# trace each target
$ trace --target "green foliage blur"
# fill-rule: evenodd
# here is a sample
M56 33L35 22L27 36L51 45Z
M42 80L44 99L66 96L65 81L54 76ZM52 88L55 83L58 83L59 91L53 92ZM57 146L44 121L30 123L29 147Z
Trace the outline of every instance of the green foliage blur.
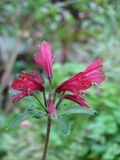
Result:
M1 85L0 108L0 160L39 160L42 155L45 137L46 127L46 120L44 119L40 120L32 119L28 128L24 128L18 127L15 129L6 130L14 118L16 117L26 109L31 101L29 97L17 103L13 104L9 92L9 87L12 81L21 70L29 71L33 69L36 69L44 76L39 67L34 63L33 58L34 54L37 52L39 43L43 40L51 41L53 47L53 51L55 58L55 63L53 67L54 72L53 77L53 90L60 83L75 73L82 71L85 67L98 57L102 57L104 61L104 68L107 77L105 82L101 85L88 90L86 96L91 107L98 111L97 115L93 116L85 114L73 114L64 118L71 124L71 131L69 135L65 135L58 129L56 125L53 125L48 150L47 160L120 160L120 100L119 96L120 84L120 17L120 0L37 0L1 0L0 3L0 49L0 81ZM69 105L76 105L73 103L68 103L68 101L64 101L60 107L69 107ZM3 75L8 71L7 78Z

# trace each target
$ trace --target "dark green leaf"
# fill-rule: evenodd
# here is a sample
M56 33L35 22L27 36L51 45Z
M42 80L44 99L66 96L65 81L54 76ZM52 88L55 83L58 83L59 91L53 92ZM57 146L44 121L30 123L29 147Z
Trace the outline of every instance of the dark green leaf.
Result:
M59 114L62 115L76 114L82 113L83 114L88 114L93 115L97 114L97 111L92 108L83 108L79 106L74 106L66 107L65 105L64 109L60 110L59 109Z
M70 132L70 128L71 130L70 124L67 122L69 121L67 121L62 117L58 117L56 120L56 122L58 126L58 127L63 133L68 135Z
M29 118L31 115L25 112L21 114L10 124L11 125L7 128L9 129L12 128L16 128L20 123L28 119L29 119Z
M13 94L13 95L18 93L21 92L16 90L10 89L9 92L9 94Z
M44 115L45 117L45 113L44 113L40 111L36 113L33 117L33 118L37 119L41 119Z
M31 106L27 108L24 113L20 114L10 125L8 128L8 129L11 128L17 128L15 127L19 126L20 123L30 118L38 118L36 119L44 117L42 116L45 115L44 113L37 110L34 106Z
M33 105L29 107L25 110L25 112L30 113L32 113L36 111L36 109Z

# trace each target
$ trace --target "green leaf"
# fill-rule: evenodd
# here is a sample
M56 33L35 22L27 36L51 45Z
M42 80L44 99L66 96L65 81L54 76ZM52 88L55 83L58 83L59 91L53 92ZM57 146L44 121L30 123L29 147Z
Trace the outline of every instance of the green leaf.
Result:
M40 119L45 116L45 113L44 113L40 111L36 113L33 117L33 118L38 119Z
M9 92L9 94L13 94L14 95L18 93L19 93L21 92L16 90L10 89Z
M29 107L24 111L30 114L36 111L36 109L33 105Z
M34 106L31 106L27 108L24 113L22 113L12 122L8 128L8 129L11 128L17 128L15 127L19 126L20 123L30 118L38 118L36 119L44 117L42 116L45 115L44 113L37 110Z
M97 111L92 108L83 108L79 106L71 106L69 107L65 106L64 109L60 110L59 109L59 114L62 115L76 114L82 113L83 114L88 114L93 115L97 114Z
M20 123L28 119L30 118L28 117L32 116L26 112L25 112L21 114L14 120L13 121L9 126L8 129L12 128L16 128Z
M68 135L70 132L71 128L69 122L68 124L68 120L67 122L63 117L57 117L56 122L58 127L62 132L63 133Z

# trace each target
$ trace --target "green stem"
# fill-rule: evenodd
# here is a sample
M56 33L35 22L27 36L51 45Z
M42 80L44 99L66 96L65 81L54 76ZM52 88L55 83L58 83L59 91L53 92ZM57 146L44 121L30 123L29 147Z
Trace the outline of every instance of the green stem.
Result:
M50 135L51 125L51 121L50 117L48 117L47 128L46 136L45 140L45 144L43 153L42 160L45 160L46 158L48 146L49 139Z
M47 104L45 91L44 90L43 95L45 106L47 109Z
M47 109L45 108L38 98L34 93L33 95L36 100L37 100L44 110L48 113Z
M63 92L57 104L56 103L56 108L58 108L64 97L65 91L63 91Z
M46 158L48 146L49 139L51 127L51 120L49 116L49 112L48 114L48 118L47 125L46 137L45 140L45 144L43 153L42 160L45 160ZM50 78L49 80L49 98L50 100L52 95L51 90L52 92L51 88L52 86L52 82ZM45 92L43 92L44 101L46 106L47 107L48 107L47 104L46 95L45 97Z
M55 92L54 94L53 103L55 103L57 93Z

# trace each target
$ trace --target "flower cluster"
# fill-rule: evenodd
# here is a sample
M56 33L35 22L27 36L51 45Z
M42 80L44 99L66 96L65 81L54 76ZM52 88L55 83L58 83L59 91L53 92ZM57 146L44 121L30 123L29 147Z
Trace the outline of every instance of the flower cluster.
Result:
M49 116L56 116L57 114L57 109L62 101L65 99L70 100L77 103L78 104L83 107L89 107L87 100L82 97L85 93L86 90L93 86L93 84L98 84L102 83L105 79L105 75L103 69L103 63L101 59L96 60L91 64L82 72L80 72L76 74L69 79L65 81L58 86L55 91L54 97L53 98L51 93L52 79L52 66L54 62L54 60L53 56L51 52L51 44L47 42L43 41L40 45L39 48L39 52L34 56L34 60L43 70L49 82L49 87L50 89L48 98L46 98L45 93L44 79L43 78L37 71L33 71L29 74L28 75L25 71L21 71L21 75L19 75L17 80L14 80L11 86L12 89L19 91L18 93L13 96L14 101L17 101L27 96L32 96L37 97L34 95L34 91L38 90L38 91L42 92L44 96L45 106L41 104ZM56 105L55 103L55 99L57 94L60 94L61 96Z

